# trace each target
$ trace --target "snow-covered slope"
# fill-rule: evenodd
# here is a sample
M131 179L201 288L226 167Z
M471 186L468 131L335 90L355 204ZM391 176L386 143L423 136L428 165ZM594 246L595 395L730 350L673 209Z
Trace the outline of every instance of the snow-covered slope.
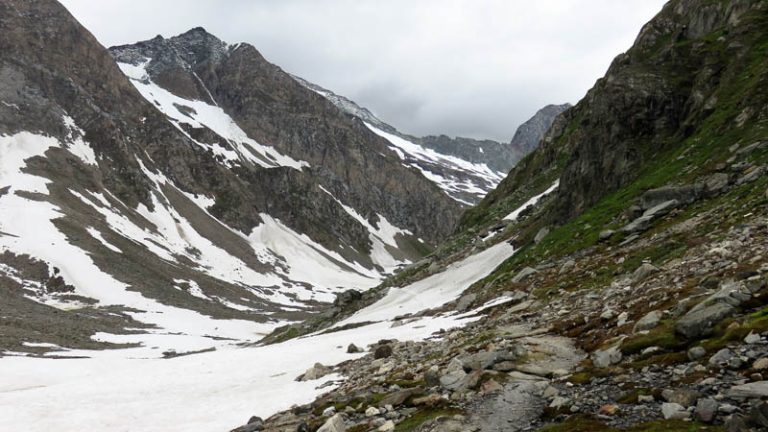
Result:
M306 403L330 389L338 376L333 375L314 381L299 382L294 380L316 362L331 365L362 355L346 353L348 343L364 346L383 339L418 340L433 336L434 331L460 326L478 318L467 314L444 313L420 318L393 327L392 320L406 312L417 312L454 300L466 288L489 273L515 251L508 243L501 243L455 264L442 272L415 284L394 290L382 300L359 312L349 322L376 321L357 328L313 335L277 344L247 348L223 348L215 352L181 357L168 360L131 358L125 357L144 357L148 350L142 348L94 353L75 351L60 353L66 356L88 355L93 357L63 361L17 357L3 359L0 371L0 430L48 431L52 428L63 431L90 430L122 430L152 432L202 432L228 430L244 421L244 414L265 417L296 404Z

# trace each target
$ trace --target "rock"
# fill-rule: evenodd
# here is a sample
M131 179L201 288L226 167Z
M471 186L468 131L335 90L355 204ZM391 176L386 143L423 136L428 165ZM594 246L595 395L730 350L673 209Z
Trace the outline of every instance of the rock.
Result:
M350 343L347 349L347 353L359 353L364 351L353 343Z
M344 306L358 300L362 298L362 293L358 291L353 289L349 289L338 294L337 295L334 301L334 306L339 307Z
M331 406L323 410L322 415L324 417L329 417L335 414L336 414L336 408L333 406Z
M440 384L441 386L450 390L455 390L466 376L462 363L458 359L454 358L449 364L444 374L440 378Z
M492 369L501 372L507 372L512 371L517 367L517 363L513 361L501 361L501 362L494 364Z
M514 283L519 283L523 281L530 276L538 272L538 271L530 267L526 267L521 270L513 277L511 281Z
M387 432L394 431L395 429L395 425L393 421L391 420L387 420L384 424L378 427L377 431L382 432Z
M614 415L618 412L619 408L617 405L611 404L606 404L602 406L599 408L598 413L602 415L606 415L610 416Z
M537 244L539 243L549 234L550 230L548 227L542 227L537 233L534 238L534 243Z
M439 394L434 393L425 396L417 397L413 399L413 406L422 406L435 407L441 405L444 401L443 397Z
M705 191L709 196L713 196L717 195L721 193L728 187L729 181L729 175L726 173L715 173L707 178L704 182Z
M346 427L344 421L341 414L336 414L328 419L316 432L346 432Z
M614 315L616 315L614 311L610 309L606 309L601 313L600 317L601 319L606 321L610 320L616 316Z
M631 279L633 284L636 284L642 281L652 274L657 272L660 270L651 264L647 263L644 263L636 269L632 274Z
M736 184L739 185L757 180L759 178L765 173L765 167L756 167L748 171L741 177L736 181Z
M686 408L695 404L700 397L700 393L696 391L692 390L684 389L674 389L676 390L665 389L662 393L662 397L668 402L676 403Z
M636 322L634 329L635 332L649 330L655 328L659 323L663 314L659 311L651 311L642 318Z
M721 366L727 364L731 358L733 358L734 354L731 350L727 348L723 348L709 358L708 363L713 366Z
M689 204L700 198L703 187L702 185L686 185L682 186L667 186L646 191L640 198L640 206L644 209L650 209L659 205L673 201L685 205Z
M374 359L381 359L391 357L393 353L393 347L389 344L381 344L376 347L374 354Z
M564 397L558 396L556 396L549 405L550 408L557 409L567 406L570 404L570 399Z
M255 432L262 431L264 427L263 419L257 416L252 416L246 425L236 428L231 432Z
M366 409L365 414L366 417L371 417L378 416L381 412L379 409L373 406L371 406Z
M423 377L427 387L435 387L440 385L440 377L438 371L438 366L433 366L425 372Z
M734 398L755 398L768 397L768 381L758 381L756 382L748 383L732 387L727 393L727 396Z
M602 230L599 234L599 241L605 241L611 238L615 233L615 231L610 229Z
M638 402L641 403L651 403L655 401L655 399L653 395L638 395Z
M759 426L764 430L768 429L768 402L763 402L753 407L748 414L749 422L754 425Z
M481 351L462 358L461 361L465 370L482 370L491 368L497 361L499 357L498 353L494 351Z
M724 425L726 432L750 432L750 429L747 425L742 415L732 415L727 418Z
M689 349L688 349L687 353L687 357L692 361L698 360L702 358L706 355L706 349L700 346L696 346Z
M680 404L667 402L662 404L661 409L664 419L671 420L682 420L686 419L690 417L690 413Z
M760 370L768 369L768 357L764 357L755 361L752 366L753 369Z
M711 398L702 398L698 400L696 405L695 412L697 419L705 423L709 423L713 421L716 414L719 406L718 402Z
M496 381L491 379L482 383L480 389L481 393L486 394L503 390L503 386Z
M472 293L466 294L459 298L455 309L459 312L464 312L468 310L473 302L477 299L477 294Z
M605 350L597 350L593 352L591 357L594 366L598 368L606 368L621 361L622 357L622 353L618 347L612 347Z
M558 274L563 274L569 271L575 267L576 263L573 259L568 259L570 260L565 261L559 270Z
M310 368L303 374L296 379L298 381L306 381L315 380L320 378L331 373L332 369L319 363L315 363L315 365Z
M752 332L751 332L745 337L744 342L748 344L755 344L761 341L761 336Z
M634 233L647 230L650 226L652 221L664 215L665 215L678 206L678 201L674 200L668 200L648 209L642 215L620 229L623 233Z
M302 422L297 426L296 431L297 432L310 432L310 428L308 424L306 422Z
M380 406L385 406L385 407L389 405L394 406L402 405L406 400L412 396L422 394L425 390L421 387L414 387L396 391L384 397L378 404Z
M626 324L629 316L627 312L626 311L621 313L620 313L617 319L617 324L615 326L620 327Z
M711 333L713 326L722 320L732 315L736 312L736 308L726 303L716 303L709 306L696 310L691 310L676 322L675 331L689 339L696 339Z

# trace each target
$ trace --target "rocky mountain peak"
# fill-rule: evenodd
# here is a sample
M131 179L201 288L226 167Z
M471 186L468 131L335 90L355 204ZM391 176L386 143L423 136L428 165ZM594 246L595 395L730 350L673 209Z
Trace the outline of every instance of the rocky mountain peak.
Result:
M515 148L524 155L528 154L537 147L541 139L553 123L556 117L566 110L571 107L571 104L566 103L559 105L550 104L542 108L531 118L522 124L516 131L510 143Z

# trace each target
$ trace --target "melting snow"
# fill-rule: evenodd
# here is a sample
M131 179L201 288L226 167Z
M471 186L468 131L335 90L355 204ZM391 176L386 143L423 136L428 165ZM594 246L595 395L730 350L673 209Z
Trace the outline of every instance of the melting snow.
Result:
M504 220L515 221L522 212L528 208L537 204L540 199L552 192L559 186L559 180L557 180L547 189L543 192L539 194L534 196L518 208L503 218Z

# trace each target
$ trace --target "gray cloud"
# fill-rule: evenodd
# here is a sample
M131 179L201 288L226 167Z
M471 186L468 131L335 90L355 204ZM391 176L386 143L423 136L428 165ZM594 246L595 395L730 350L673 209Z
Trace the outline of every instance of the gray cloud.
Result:
M628 48L644 23L660 10L665 0L552 0L533 2L526 0L230 0L109 0L63 0L64 5L106 46L135 42L159 35L169 37L200 25L229 43L248 42L257 47L266 58L286 70L355 100L403 131L418 135L443 133L508 141L517 126L547 103L577 102L605 71L613 58Z

